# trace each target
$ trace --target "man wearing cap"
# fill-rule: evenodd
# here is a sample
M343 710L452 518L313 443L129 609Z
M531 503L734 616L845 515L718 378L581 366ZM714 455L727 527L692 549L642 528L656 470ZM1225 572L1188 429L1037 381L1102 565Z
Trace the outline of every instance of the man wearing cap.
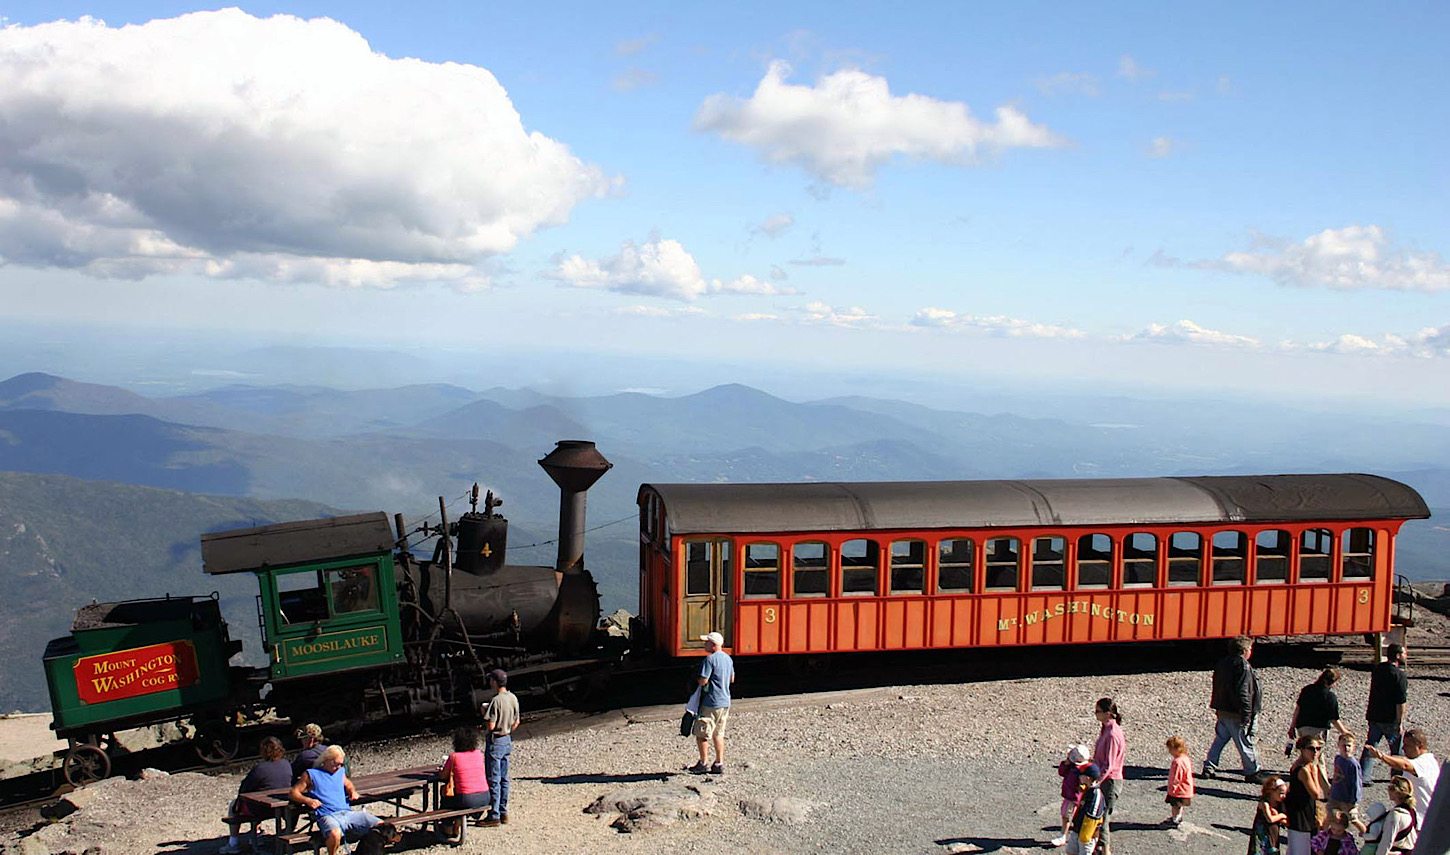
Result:
M733 659L722 650L724 639L720 633L712 632L701 637L705 644L706 655L702 662L697 681L701 691L698 717L694 725L693 734L696 738L699 758L698 762L688 770L694 774L724 774L723 762L725 757L724 736L731 701L730 688L735 678ZM707 765L709 744L714 745L715 763Z
M320 767L320 760L323 750L327 747L324 741L322 728L317 723L309 723L295 730L295 735L303 748L292 762L292 778L294 782L299 779L305 770Z
M494 669L486 676L495 695L486 707L484 717L488 740L485 758L491 805L491 812L482 825L490 827L508 823L509 770L512 747L511 734L520 722L520 710L517 696L507 689L507 673L500 669Z

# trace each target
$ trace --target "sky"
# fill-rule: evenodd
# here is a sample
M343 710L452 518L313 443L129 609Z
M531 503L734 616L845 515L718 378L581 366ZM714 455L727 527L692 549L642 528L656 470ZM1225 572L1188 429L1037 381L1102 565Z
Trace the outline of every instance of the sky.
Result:
M168 3L0 3L0 322L74 327L74 350L100 349L98 330L153 337L215 335L374 345L421 336L454 348L551 350L843 374L858 371L1043 383L1355 398L1450 406L1450 167L1447 32L1450 8L1438 3L1130 4L968 3L500 4L258 3L220 10ZM692 391L677 372L665 391Z

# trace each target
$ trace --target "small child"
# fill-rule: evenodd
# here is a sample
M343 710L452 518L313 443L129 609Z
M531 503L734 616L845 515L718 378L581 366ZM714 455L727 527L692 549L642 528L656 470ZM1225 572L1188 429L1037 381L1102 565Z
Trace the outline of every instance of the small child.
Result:
M1050 846L1059 847L1066 843L1073 815L1082 797L1082 790L1078 783L1079 771L1091 763L1092 750L1084 744L1079 744L1070 748L1067 758L1058 765L1058 773L1062 778L1062 801L1060 811L1062 822L1062 833L1050 841Z
M1359 848L1354 838L1349 832L1349 818L1343 810L1331 809L1326 814L1325 827L1311 838L1310 847L1311 855L1359 855Z
M1092 855L1096 845L1099 828L1106 813L1106 798L1098 784L1102 769L1095 763L1089 763L1078 770L1077 779L1081 797L1071 819L1066 851L1070 855Z
M1341 733L1338 738L1338 753L1334 759L1332 780L1327 795L1328 801L1327 806L1330 811L1342 811L1351 827L1363 833L1367 826L1361 821L1358 806L1363 794L1363 788L1361 768L1355 756L1355 736L1350 733Z
M1165 801L1171 808L1170 816L1165 820L1165 824L1177 827L1182 823L1185 808L1190 805L1195 792L1192 764L1187 752L1186 742L1181 736L1173 735L1166 740L1165 745L1172 758L1168 772L1167 795Z

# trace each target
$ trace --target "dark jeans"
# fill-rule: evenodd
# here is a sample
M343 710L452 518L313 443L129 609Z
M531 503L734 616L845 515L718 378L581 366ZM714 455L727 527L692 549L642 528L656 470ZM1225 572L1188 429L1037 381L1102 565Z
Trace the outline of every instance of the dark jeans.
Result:
M492 816L496 818L507 816L510 784L509 771L512 743L511 736L503 736L489 739L485 756L486 762L486 773L490 788Z
M491 791L485 791L476 793L457 794L450 796L444 796L441 801L441 808L446 809L457 809L489 807L491 803Z
M1401 753L1402 733L1400 723L1390 722L1367 722L1368 731L1363 744L1365 747L1361 754L1360 761L1363 783L1367 788L1373 781L1372 775L1374 770L1375 760L1368 750L1369 746L1376 745L1381 738L1387 741L1389 753L1397 755Z

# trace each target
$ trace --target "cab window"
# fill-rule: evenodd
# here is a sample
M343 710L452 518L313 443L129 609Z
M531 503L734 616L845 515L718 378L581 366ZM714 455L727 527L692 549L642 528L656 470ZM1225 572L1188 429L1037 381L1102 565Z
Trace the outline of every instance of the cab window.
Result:
M1053 536L1034 537L1032 557L1032 590L1062 590L1065 586L1065 570L1066 538Z
M1272 529L1258 532L1256 539L1255 577L1257 583L1268 584L1281 584L1288 580L1288 570L1293 540L1292 534L1285 530Z
M1077 556L1077 589L1097 589L1110 587L1114 541L1108 534L1091 534L1078 537Z
M747 544L744 551L744 586L743 594L745 598L778 598L780 594L780 547L777 543L759 542Z
M1243 584L1246 580L1248 537L1244 532L1236 531L1220 531L1213 534L1212 547L1212 584Z
M1157 573L1159 550L1159 542L1157 536L1148 532L1136 532L1129 535L1124 539L1123 561L1123 587L1151 587L1157 585Z
M327 571L328 586L332 597L332 613L338 615L378 610L378 593L375 581L375 565L361 565L347 568L338 568Z
M972 540L962 538L941 541L938 545L938 577L937 590L941 593L968 593L972 591L974 547Z
M985 563L986 579L985 590L990 591L1011 591L1017 589L1020 570L1020 543L1017 538L1007 537L999 537L987 541Z
M926 541L913 539L894 541L891 545L891 582L890 591L894 594L920 594L924 592Z
M1372 579L1374 574L1376 537L1374 528L1350 528L1343 534L1342 557L1342 575L1344 579Z
M1203 537L1196 532L1175 532L1170 536L1168 548L1168 585L1173 586L1195 586L1200 584L1200 580L1203 556Z
M291 573L279 574L275 577L278 591L278 610L283 623L292 625L325 620L328 616L327 603L323 592L321 571L314 570Z
M828 545L822 542L804 542L793 545L793 578L792 597L825 597L829 592L828 555Z
M1331 556L1334 538L1330 530L1321 528L1306 529L1302 534L1300 546L1299 581L1325 581L1329 579Z

